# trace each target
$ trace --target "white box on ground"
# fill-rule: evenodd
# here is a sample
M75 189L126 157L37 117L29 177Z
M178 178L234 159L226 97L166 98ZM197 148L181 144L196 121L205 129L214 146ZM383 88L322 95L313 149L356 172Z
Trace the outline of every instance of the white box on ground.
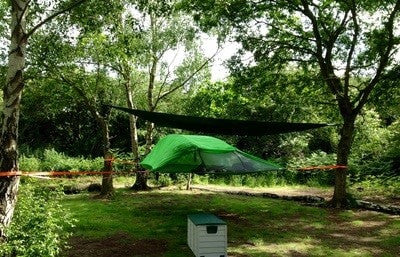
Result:
M212 214L194 214L188 215L188 232L187 236L188 244L190 248L193 252L196 257L227 257L227 227L225 222Z

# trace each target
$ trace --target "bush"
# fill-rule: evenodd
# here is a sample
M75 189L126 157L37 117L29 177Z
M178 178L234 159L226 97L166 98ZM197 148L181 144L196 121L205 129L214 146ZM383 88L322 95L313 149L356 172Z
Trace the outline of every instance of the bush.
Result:
M22 155L20 159L20 170L25 171L100 171L103 167L103 158L87 159L80 157L70 157L53 149L46 149L40 153L35 152L35 155L26 156Z
M18 200L13 220L10 226L6 231L7 235L7 242L0 246L0 256L7 256L29 257L33 256L42 257L51 257L59 255L60 252L70 234L66 232L68 228L72 227L74 221L66 210L62 208L59 203L59 199L62 194L60 190L42 188L28 179L29 183L23 183L19 191Z
M203 184L209 184L237 186L257 187L272 186L282 186L295 183L294 178L294 172L287 170L283 170L279 171L270 171L263 173L241 174L233 174L229 175L225 174L217 174L199 175L195 175L193 181L194 183Z
M400 191L400 179L398 176L392 177L388 177L383 175L379 176L366 175L362 181L352 184L351 189L353 194L371 197L382 196L399 199Z
M75 170L82 171L100 171L103 166L103 158L89 159L85 159L81 157L70 157L58 152L53 149L46 149L43 154L43 158L41 164L41 170L46 171L50 171L54 170L59 171L70 171Z
M20 170L25 171L39 171L40 169L40 165L41 161L37 158L33 156L29 157L27 157L23 155L19 160Z
M169 186L173 184L173 182L170 176L168 175L170 174L160 174L158 180L155 180L155 184L158 186L164 187Z
M330 165L334 165L336 162L336 154L328 154L322 151L318 151L313 153L309 156L301 158L293 158L289 160L287 165L289 170L293 170L294 174L293 183L304 184L311 186L319 186L334 185L334 174L333 170L318 170L307 172L295 172L296 169L304 167L317 166Z

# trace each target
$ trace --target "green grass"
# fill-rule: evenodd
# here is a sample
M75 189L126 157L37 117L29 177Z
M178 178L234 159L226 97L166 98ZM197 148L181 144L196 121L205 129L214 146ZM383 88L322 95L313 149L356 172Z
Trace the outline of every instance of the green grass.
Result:
M260 256L382 256L397 256L400 252L400 219L386 215L372 212L337 211L305 206L292 202L254 197L236 196L220 194L165 190L139 193L134 193L125 189L118 189L112 200L95 199L89 194L66 196L63 202L64 207L69 209L77 220L77 224L73 231L74 236L89 238L104 238L120 233L125 233L136 239L150 239L165 240L167 244L167 250L164 256L177 257L192 256L190 251L186 244L186 216L191 213L202 212L210 212L218 215L228 222L228 251L231 256Z

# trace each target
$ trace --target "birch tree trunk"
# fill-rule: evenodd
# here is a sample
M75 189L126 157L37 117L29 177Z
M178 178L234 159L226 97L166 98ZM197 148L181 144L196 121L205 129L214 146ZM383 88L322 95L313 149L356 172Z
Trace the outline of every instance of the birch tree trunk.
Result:
M141 190L146 190L148 189L147 182L147 176L145 173L139 172L139 158L138 141L137 128L136 124L137 118L133 115L129 115L130 128L131 146L135 164L136 178L134 185L133 184L132 189L140 191ZM127 107L133 109L134 107L132 90L129 75L126 75L125 80L125 87L126 93Z
M155 79L156 70L157 64L157 59L154 55L153 60L149 74L150 78L148 87L147 94L148 105L149 111L154 111L153 94ZM143 172L138 172L136 175L136 180L133 186L132 187L133 190L146 190L150 187L147 186L147 174ZM145 148L145 154L148 154L151 150L152 145L153 141L153 137L154 123L148 122L146 124L146 133L145 137L146 141Z
M151 65L149 71L149 81L147 91L147 102L149 111L154 111L155 107L154 105L153 94L155 84L155 80L159 58L157 57L156 40L157 29L156 22L156 18L154 13L150 13L151 41L152 39L151 54L152 54L151 61ZM132 188L134 190L146 190L150 187L147 186L147 174L143 172L138 172L136 175L136 180ZM146 126L146 133L145 137L146 141L145 148L145 154L149 153L151 149L153 141L153 136L154 124L147 121Z
M154 112L155 108L153 96L155 83L156 72L157 72L158 59L155 55L155 53L153 53L153 58L149 74L149 83L147 93L148 108L150 112ZM146 124L146 137L145 154L148 154L151 150L152 145L153 141L153 137L154 123L148 122Z
M131 149L133 154L135 165L136 170L137 170L139 161L138 138L137 129L137 119L138 118L133 115L129 115L130 134L131 144ZM136 108L135 107L133 103L133 95L131 85L130 75L128 73L125 77L124 75L125 82L125 86L126 98L128 108L132 109Z
M20 108L20 103L23 86L24 88L23 74L25 66L25 61L27 41L26 22L26 12L28 7L29 1L15 0L11 0L11 22L10 26L11 34L11 39L9 51L7 76L6 79L6 84L3 89L3 110L1 116L2 123L0 139L0 171L16 171L19 169L18 164L18 154L17 150L18 132L18 127ZM8 226L12 218L16 201L19 182L19 177L5 177L0 179L0 239L5 239L5 234L4 229Z

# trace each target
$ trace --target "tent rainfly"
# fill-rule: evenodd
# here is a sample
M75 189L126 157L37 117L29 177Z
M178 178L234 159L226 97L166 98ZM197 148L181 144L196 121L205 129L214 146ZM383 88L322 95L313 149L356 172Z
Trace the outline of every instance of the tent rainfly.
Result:
M153 149L141 163L144 168L154 171L168 173L195 173L199 174L212 173L250 173L277 170L282 169L276 165L244 152L221 140L210 136L192 135L184 135L172 134L163 138L157 143Z
M329 124L309 123L272 122L267 122L248 120L216 119L218 118L200 117L154 112L126 108L117 106L107 105L109 107L129 113L147 121L154 123L158 126L165 127L176 128L209 134L230 135L241 135L256 136L269 135L302 131L329 126Z

